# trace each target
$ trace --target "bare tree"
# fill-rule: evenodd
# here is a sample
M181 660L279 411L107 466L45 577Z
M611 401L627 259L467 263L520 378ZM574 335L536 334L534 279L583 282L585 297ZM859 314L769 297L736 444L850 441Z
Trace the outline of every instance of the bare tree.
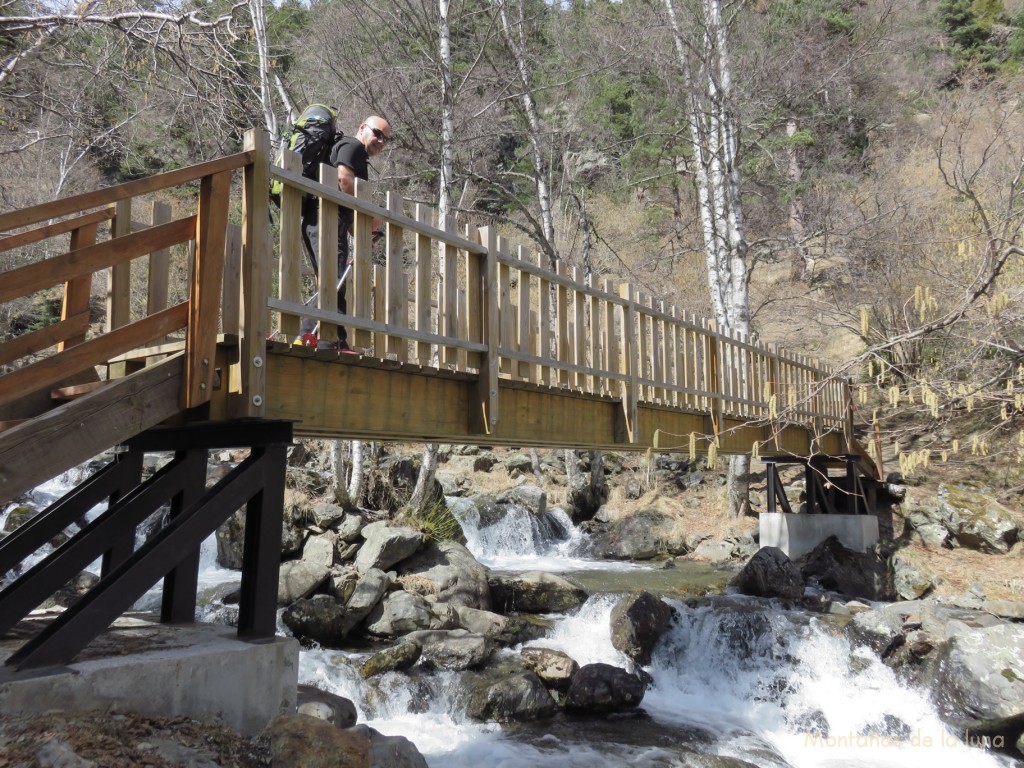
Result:
M727 31L720 0L701 0L692 18L694 26L686 35L677 15L674 0L665 0L679 67L685 81L690 137L694 154L693 169L702 226L707 276L714 315L719 328L738 334L748 334L750 329L747 252L740 184L739 149L739 129L733 101L731 64L727 43ZM749 512L749 456L731 457L728 477L729 509L731 516L738 517Z

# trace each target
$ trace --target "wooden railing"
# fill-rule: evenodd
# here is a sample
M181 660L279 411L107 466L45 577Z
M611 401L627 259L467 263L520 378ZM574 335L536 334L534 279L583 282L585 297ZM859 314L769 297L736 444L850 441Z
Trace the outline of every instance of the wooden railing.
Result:
M265 411L267 337L291 342L298 335L301 315L319 320L322 336L331 337L336 325L348 327L350 343L370 357L477 378L486 428L499 424L500 386L547 387L621 400L629 437L633 440L639 404L711 414L716 434L726 422L771 421L804 424L816 434L849 429L847 385L818 363L714 328L712 324L625 286L592 279L560 266L555 272L522 248L514 249L492 229L438 221L434 210L388 192L384 206L373 203L366 183L357 183L355 197L337 191L334 169L324 166L321 184L302 177L298 158L288 153L281 168L269 164L270 145L263 131L250 131L241 154L0 216L1 255L18 247L71 235L60 254L0 273L0 303L63 285L60 321L1 343L0 410L30 387L40 390L185 330L186 384L180 398L183 409L202 404L210 398L218 330L239 345L226 382L232 395L231 417L260 417ZM299 213L303 194L317 195L321 206L320 252L335 253L338 205L354 209L353 270L347 281L348 313L340 316L336 308L337 261L322 257L316 303L304 303ZM197 212L172 219L166 206L156 205L148 225L132 225L133 199L199 181ZM168 307L167 249L187 242L193 250L185 299ZM95 275L108 278L105 327L88 338L89 298ZM267 192L272 177L283 181L276 275ZM146 307L132 307L131 262L149 259ZM241 235L228 226L231 173L241 169ZM383 249L374 251L374 219L384 223ZM100 226L109 226L110 239L96 242ZM241 238L239 247L225 247L226 241Z
M283 182L278 291L268 306L279 315L278 334L290 341L298 332L300 315L318 319L328 335L338 323L348 327L351 344L373 357L480 376L490 424L498 423L498 380L539 385L622 399L631 433L638 402L712 414L718 431L722 420L801 422L817 433L848 428L849 396L846 383L817 362L714 328L713 324L646 296L631 286L585 280L578 269L552 271L522 248L514 250L491 229L437 222L436 211L387 192L385 206L372 204L367 184L357 181L355 197L337 191L334 168L323 166L320 184L302 177L297 156L286 153L282 167L272 166L268 175ZM333 258L321 258L317 303L308 307L301 299L299 212L303 193L320 197L320 251L334 254L338 205L353 209L353 272L347 281L348 313L336 313L337 266ZM382 253L374 250L372 236L373 219L383 222L386 237Z
M93 368L112 364L139 347L164 344L173 334L186 330L176 347L185 350L186 384L180 396L181 407L190 408L208 401L212 389L226 245L230 230L227 224L232 171L252 166L252 152L244 152L180 170L0 215L0 232L20 231L0 237L0 253L14 263L17 250L33 244L57 254L25 265L14 264L0 274L0 304L62 287L60 319L45 327L0 343L0 364L8 369L0 378L0 409L29 394L82 375L96 379ZM149 202L150 222L132 222L140 207L139 197L199 182L197 211L173 219L168 204ZM183 300L170 304L170 248L187 244L191 254ZM94 289L94 279L106 277L107 297L102 327L90 332L90 297ZM146 300L133 307L132 263L148 260ZM225 293L225 304L238 306L237 279ZM106 226L109 239L98 241L99 227Z

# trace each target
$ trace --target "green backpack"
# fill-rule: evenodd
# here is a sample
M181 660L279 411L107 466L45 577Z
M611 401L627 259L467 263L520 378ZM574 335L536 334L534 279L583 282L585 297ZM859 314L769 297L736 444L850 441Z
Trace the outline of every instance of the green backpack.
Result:
M291 151L300 154L302 161L302 175L313 180L319 180L319 166L329 160L331 148L344 135L335 129L336 111L323 104L315 103L308 106L295 122L287 143L282 148L278 159L280 164L284 151ZM270 191L271 200L279 206L283 183L279 180L272 180Z

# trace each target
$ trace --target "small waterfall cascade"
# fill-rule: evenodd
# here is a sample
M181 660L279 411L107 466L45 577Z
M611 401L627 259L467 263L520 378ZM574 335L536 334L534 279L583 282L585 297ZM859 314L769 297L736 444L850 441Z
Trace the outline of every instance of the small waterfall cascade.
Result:
M580 559L586 537L573 523L569 515L559 507L548 508L539 514L520 504L513 502L478 504L475 500L459 497L447 497L446 502L462 528L467 540L467 547L478 560L489 567L504 569L546 569L545 564L557 563L557 569L572 570L576 561Z
M653 681L641 706L645 714L635 719L564 720L508 727L470 722L461 713L462 688L457 673L387 674L366 682L357 671L364 655L317 649L303 652L299 679L353 700L361 721L384 733L411 738L433 767L470 768L482 762L512 768L591 766L598 768L640 765L673 766L734 764L735 759L766 768L975 768L1020 766L1011 759L963 744L941 722L923 694L907 688L867 649L852 648L841 632L805 613L785 611L744 598L732 598L693 608L673 601L677 616L657 647L648 671ZM632 662L610 644L609 621L617 595L593 596L575 615L560 617L547 637L526 644L565 651L581 664L602 662L633 670Z

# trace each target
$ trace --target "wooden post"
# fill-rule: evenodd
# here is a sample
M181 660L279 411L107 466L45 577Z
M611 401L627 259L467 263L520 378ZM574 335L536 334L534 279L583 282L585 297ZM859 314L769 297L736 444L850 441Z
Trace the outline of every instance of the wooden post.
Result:
M500 348L515 349L515 318L512 312L511 301L510 269L508 263L498 262L498 306L499 322L498 343ZM500 372L507 375L513 375L513 367L511 362L506 356L499 359ZM498 256L505 257L509 255L507 240L499 235L497 242Z
M92 274L87 274L70 280L65 283L60 320L64 321L84 313L88 318ZM70 240L70 252L95 244L97 235L97 223L94 222L73 230ZM58 352L81 343L85 341L86 334L82 332L69 337L58 344L57 348Z
M147 304L147 315L152 315L167 308L168 304L169 273L170 265L170 248L162 248L150 254L148 269ZM151 226L156 226L169 222L171 218L171 207L166 203L158 201L151 202L150 219Z
M230 223L227 228L227 235L225 245L225 257L222 308L222 329L224 334L237 336L239 331L241 290L242 230L240 226Z
M373 318L379 321L386 316L386 295L385 291L386 279L386 269L381 265L373 263ZM381 359L387 359L387 335L378 331L372 333L373 343L373 355Z
M710 411L714 438L717 439L722 426L722 419L724 404L721 395L724 389L723 373L721 369L720 352L719 345L720 341L715 321L707 321L706 328L708 333L707 356L706 362L707 370L707 384L712 395L710 401Z
M575 366L583 366L586 362L586 294L577 288L572 291L573 321L574 328L571 361ZM585 390L586 382L586 376L576 371L572 378L574 390ZM582 273L580 267L573 267L573 278L577 285L583 285Z
M518 298L518 314L517 351L531 353L531 325L530 321L531 309L530 291L531 285L531 273L519 269ZM522 362L515 362L518 378L524 378L532 383L536 382L535 366ZM517 254L518 259L523 262L527 262L529 258L529 251L520 245Z
M540 357L547 360L551 359L552 331L551 304L551 282L540 277L538 287L538 313L540 348ZM556 382L556 374L551 366L542 367L540 381L553 386ZM538 252L536 264L544 268L544 254Z
M415 289L416 293L415 326L418 331L425 332L431 331L431 280L432 250L430 237L417 232L415 250L416 266ZM433 226L433 215L430 208L422 204L415 204L415 217L418 223ZM420 365L429 365L431 361L431 344L417 341L417 357Z
M326 198L319 198L318 238L317 248L318 258L318 309L330 312L338 312L338 280L344 265L338 265L339 243L339 231L339 206ZM338 323L320 321L318 338L332 342L338 339ZM337 170L328 164L320 164L319 179L322 184L335 187L337 183Z
M488 348L486 353L485 364L478 377L479 407L474 417L481 417L480 434L490 434L498 423L498 347L499 343L498 330L499 317L496 291L497 283L497 240L495 230L491 227L480 228L478 240L487 249L481 283L480 297L483 309L484 323L483 336Z
M465 265L465 282L467 294L466 301L465 326L468 340L481 343L484 339L486 316L486 299L482 297L485 261L486 257L464 251ZM475 352L467 356L467 366L476 368L482 377L488 362L484 356ZM473 225L466 225L464 235L466 240L481 242L480 236Z
M604 306L605 316L604 320L605 330L605 368L610 373L618 373L622 370L619 352L619 333L625 334L624 326L620 332L616 332L616 322L615 317L617 304L612 301L605 301ZM608 378L604 381L603 388L604 393L609 394L617 393L620 389L616 380ZM614 287L611 280L605 279L603 283L604 292L610 294L614 293Z
M196 228L196 254L191 276L185 362L185 391L182 403L183 408L191 408L208 402L212 391L224 263L224 255L231 176L230 172L224 171L202 179Z
M388 324L401 330L409 328L408 312L408 282L405 278L403 267L404 229L392 221L388 221L386 227L386 309L384 317ZM408 342L400 336L388 335L386 348L387 356L395 355L397 360L404 363L408 361ZM401 215L403 210L403 200L397 193L387 192L387 207L390 212Z
M301 243L301 213L303 192L288 184L284 184L281 195L281 211L279 241L279 295L282 300L302 304L301 289L302 262L305 257ZM286 342L299 335L300 317L282 314L279 327L280 333L284 335ZM282 152L281 167L286 170L301 174L302 166L300 156L294 152Z
M559 282L556 293L556 316L557 328L556 351L556 360L560 362L570 361L570 348L568 328L568 288ZM570 380L569 371L559 367L557 384L564 387L568 386ZM560 261L557 268L557 274L564 277L568 277L568 271L564 263Z
M108 275L106 333L130 323L131 266L131 262L122 262L111 267ZM112 234L114 238L123 237L131 233L131 220L132 210L131 198L115 202L115 215L112 225Z
M244 150L254 152L254 162L245 168L243 179L243 233L242 318L240 328L240 360L232 366L232 415L236 417L262 417L265 411L266 303L270 290L271 252L269 230L268 187L269 183L268 162L270 143L265 131L253 129L245 134Z
M352 299L348 303L348 314L361 319L371 318L372 304L371 285L373 272L372 265L372 233L373 221L372 216L355 211L353 227L353 246L351 254L353 261L353 268L348 278L351 282L351 289L348 295ZM353 329L349 336L349 345L358 348L370 347L371 337L369 332L361 329ZM356 178L355 183L355 197L368 202L372 200L369 182Z
M458 305L457 264L458 254L456 248L445 243L439 247L440 257L440 268L442 277L441 294L439 298L439 333L447 338L458 338ZM441 357L443 365L450 366L457 365L458 358L456 348L446 346ZM448 234L457 234L457 223L454 216L448 215L443 223L444 231Z
M639 391L637 369L635 334L636 334L636 292L629 283L620 285L619 295L627 301L621 308L620 326L622 330L620 365L621 371L629 376L629 380L622 383L620 390L625 424L626 438L630 443L636 443L638 439L638 403Z

